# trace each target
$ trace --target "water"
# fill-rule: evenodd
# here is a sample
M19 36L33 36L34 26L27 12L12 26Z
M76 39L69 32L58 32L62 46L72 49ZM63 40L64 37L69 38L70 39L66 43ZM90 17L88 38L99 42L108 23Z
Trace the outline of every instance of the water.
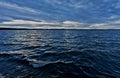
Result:
M120 30L0 30L0 72L1 76L0 77L13 78L119 78L120 76Z

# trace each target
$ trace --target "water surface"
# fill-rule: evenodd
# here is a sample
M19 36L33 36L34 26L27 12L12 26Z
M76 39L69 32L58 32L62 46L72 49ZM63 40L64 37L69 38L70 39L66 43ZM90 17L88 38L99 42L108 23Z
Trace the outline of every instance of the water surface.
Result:
M23 78L88 78L118 78L120 77L120 30L0 30L0 72L1 76L4 76L8 78L18 78L16 77Z

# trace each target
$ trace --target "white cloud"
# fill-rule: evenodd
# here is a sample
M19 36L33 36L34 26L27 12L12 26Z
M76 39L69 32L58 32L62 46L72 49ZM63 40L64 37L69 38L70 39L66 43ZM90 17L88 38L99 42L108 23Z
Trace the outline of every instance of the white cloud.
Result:
M79 26L83 24L84 23L73 21L63 21L63 25L68 26Z
M105 23L101 23L91 24L89 27L89 28L94 29L120 29L120 20L116 20L114 21L110 21Z
M120 24L120 20L117 20L113 22L116 24Z
M0 22L0 27L3 28L7 27L8 28L33 28L48 29L74 29L81 28L79 27L83 25L83 23L74 21L66 21L60 22L52 21L38 20L40 21L36 20L38 21L23 20L13 20L11 21L5 21L1 23Z
M41 21L36 21L38 22L34 21L24 20L11 20L13 21L8 21L0 23L1 24L5 24L3 25L7 24L11 25L16 24L20 24L18 25L23 24L29 24L36 25L39 24L37 25L42 24L47 24L51 25L58 24L57 22L53 22Z
M37 13L37 11L31 8L26 7L17 5L18 4L13 4L5 2L0 2L0 7L5 7L9 9L12 9L20 11L25 12Z
M120 18L120 16L116 15L113 15L108 18L109 19L116 19Z
M80 2L74 3L74 0L73 2L69 4L69 6L74 8L77 9L81 9L82 8L83 9L87 7L88 6L84 5Z
M13 20L11 21L5 21L1 23L0 24L0 28L22 28L37 29L118 29L116 28L120 29L120 20L116 20L111 22L111 21L103 23L94 23L92 24L79 22L77 21L71 21L67 20L62 22L55 21L51 21L39 20L35 21L25 20Z
M88 27L92 28L97 29L106 28L104 27L108 24L103 23L99 23L97 24L93 24Z

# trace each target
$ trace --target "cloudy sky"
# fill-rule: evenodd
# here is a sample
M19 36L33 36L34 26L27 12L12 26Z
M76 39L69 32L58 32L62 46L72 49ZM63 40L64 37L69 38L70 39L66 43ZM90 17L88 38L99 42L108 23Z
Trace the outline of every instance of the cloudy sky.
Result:
M0 0L0 28L32 28L49 29L120 29L120 0Z

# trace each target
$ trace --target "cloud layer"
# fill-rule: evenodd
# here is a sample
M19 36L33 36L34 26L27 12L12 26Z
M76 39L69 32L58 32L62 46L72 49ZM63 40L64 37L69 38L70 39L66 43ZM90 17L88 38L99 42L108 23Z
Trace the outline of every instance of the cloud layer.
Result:
M35 28L50 29L54 28L61 29L61 28L68 29L118 29L120 25L120 8L119 3L120 5L120 0L80 0L33 0L19 0L21 1L15 0L0 0L0 28L6 27L9 28Z
M10 28L8 27L13 28L23 28L36 29L40 28L41 29L73 29L78 28L78 27L83 25L84 24L79 22L73 21L66 21L62 22L50 21L45 21L43 20L39 21L35 21L21 20L13 20L11 21L7 21L0 23L0 27L3 28Z

